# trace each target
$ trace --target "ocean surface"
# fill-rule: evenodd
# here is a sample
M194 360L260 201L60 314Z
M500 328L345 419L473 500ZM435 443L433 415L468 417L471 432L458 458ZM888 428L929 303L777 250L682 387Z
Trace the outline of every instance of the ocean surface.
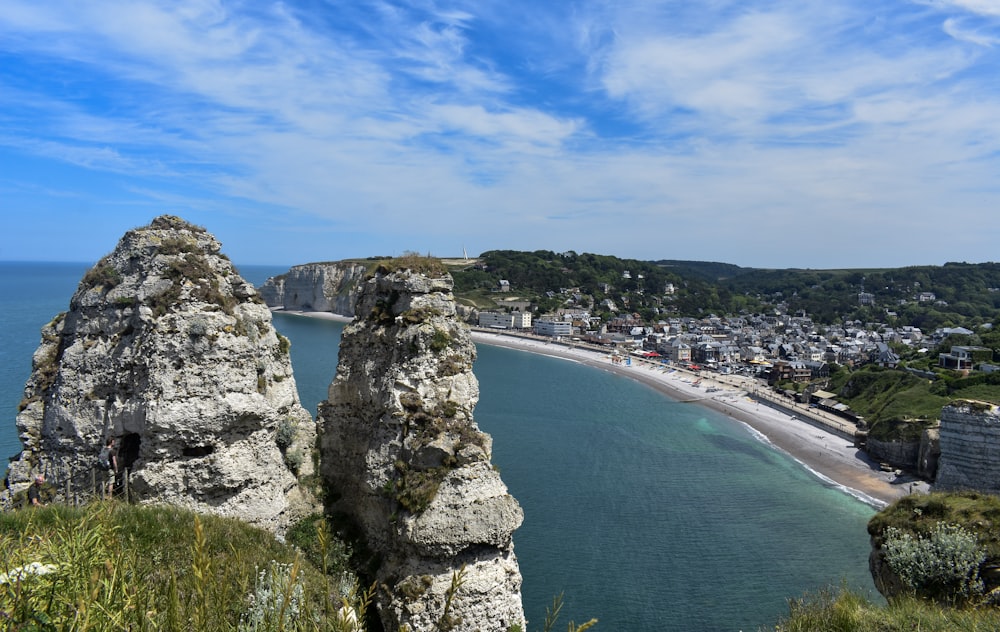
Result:
M772 625L788 611L787 599L845 584L878 599L867 570L868 537L864 526L875 510L842 491L821 481L793 459L760 441L744 426L697 405L677 403L648 387L612 373L573 362L480 344L475 370L482 395L475 414L478 425L494 438L494 463L526 514L524 524L515 534L515 549L524 579L523 594L530 631L539 630L553 598L562 593L565 603L557 629L595 617L598 631L749 631ZM87 264L0 263L0 410L0 451L11 456L20 450L14 420L42 325L67 307ZM292 362L303 405L314 414L336 369L340 322L276 313L274 326L292 341ZM287 268L240 266L243 276L256 284Z

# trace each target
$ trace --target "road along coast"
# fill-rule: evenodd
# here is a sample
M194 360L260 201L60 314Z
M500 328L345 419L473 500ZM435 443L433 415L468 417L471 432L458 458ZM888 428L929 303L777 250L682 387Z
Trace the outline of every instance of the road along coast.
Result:
M909 493L928 490L925 482L883 471L861 450L855 447L846 427L838 433L834 419L824 419L825 425L808 421L805 414L792 414L785 408L767 400L761 391L752 397L747 385L729 381L723 376L706 376L633 358L630 364L612 361L610 350L572 343L568 344L544 338L501 331L473 329L472 335L474 342L499 346L566 359L635 379L678 401L704 406L744 424L761 440L788 454L814 473L823 484L833 485L875 507L880 508ZM291 314L349 322L350 318L325 312L283 312Z

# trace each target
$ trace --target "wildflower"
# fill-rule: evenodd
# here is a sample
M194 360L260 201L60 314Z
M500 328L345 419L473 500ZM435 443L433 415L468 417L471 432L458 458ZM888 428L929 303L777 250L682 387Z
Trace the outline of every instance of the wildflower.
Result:
M59 568L55 565L51 564L43 564L37 561L13 569L6 573L0 573L0 585L5 584L19 582L24 580L30 576L43 576L54 572Z

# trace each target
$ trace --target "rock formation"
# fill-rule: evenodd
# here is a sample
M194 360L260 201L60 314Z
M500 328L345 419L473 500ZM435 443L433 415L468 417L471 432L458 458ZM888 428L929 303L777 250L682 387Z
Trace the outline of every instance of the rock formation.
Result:
M63 499L93 494L95 459L107 436L118 437L120 465L128 469L131 500L174 504L236 518L280 532L298 514L311 510L311 504L298 486L295 471L311 471L315 425L300 404L288 354L288 342L273 330L270 313L251 284L242 279L210 233L173 216L160 216L148 226L126 232L114 250L86 273L70 302L70 309L45 326L16 423L24 450L9 468L8 477L14 490L25 487L35 473L45 473Z
M267 279L260 289L260 295L269 307L289 310L330 312L345 316L353 316L360 285L370 268L362 264L350 262L333 262L331 263L311 263L292 267L287 273Z
M385 630L455 629L500 632L525 623L520 595L521 577L513 550L512 533L523 521L522 511L491 464L491 440L474 422L473 411L478 399L478 383L471 370L476 351L467 326L456 320L451 278L441 269L418 274L411 267L381 268L362 287L354 321L343 330L337 374L319 411L321 470L333 514L345 516L380 562L371 577L380 587L376 602Z
M934 488L938 490L951 490L966 489L1000 495L1000 407L987 403L962 400L956 400L942 409L940 431L940 454Z

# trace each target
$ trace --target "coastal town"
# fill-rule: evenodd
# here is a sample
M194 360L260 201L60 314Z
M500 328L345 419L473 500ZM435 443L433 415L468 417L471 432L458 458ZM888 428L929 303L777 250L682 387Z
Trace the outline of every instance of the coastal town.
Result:
M992 349L967 342L976 339L974 331L961 327L941 327L926 333L914 326L852 321L832 325L817 323L805 313L791 314L779 309L759 314L696 317L668 316L651 323L636 313L600 317L573 305L533 318L531 302L498 299L503 308L476 312L475 325L482 341L494 342L504 337L539 341L544 347L595 352L616 368L635 366L669 376L674 396L711 405L729 399L729 406L712 406L730 413L733 409L732 391L745 395L747 400L782 411L788 419L799 419L850 441L851 455L863 454L866 467L887 473L895 484L888 497L948 483L937 476L941 454L941 407L934 411L933 418L915 419L916 437L890 439L869 437L870 421L843 400L832 385L831 373L875 368L907 373L928 384L946 375L966 377L996 373ZM921 358L926 369L901 363L900 353ZM951 450L978 452L983 448L963 439L959 448L953 442ZM996 471L990 456L968 467ZM570 304L580 293L562 290ZM510 293L509 283L500 283L498 294ZM984 441L990 445L999 438L991 435ZM988 482L977 487L992 492ZM953 441L946 428L945 444ZM867 294L858 300L872 300Z
M978 401L994 412L1000 402L991 302L1000 280L992 266L954 266L937 269L823 273L780 271L763 281L767 271L747 271L720 264L634 262L588 254L504 251L487 253L474 260L458 259L442 261L454 279L458 316L474 327L478 343L530 345L530 350L555 355L559 352L607 369L630 371L684 401L697 401L711 407L726 399L727 414L744 401L771 409L847 440L848 456L856 462L864 454L865 466L898 479L945 487L950 484L994 493L999 475L993 450L1000 438L992 429L988 437L961 422L956 433L945 427L943 411L957 402ZM263 283L260 294L269 307L289 312L352 316L357 291L375 260L301 264ZM725 287L706 281L705 268L743 280ZM966 288L963 302L942 305L954 296L943 282ZM837 305L819 318L802 307L807 304ZM958 469L948 467L947 451L966 460ZM872 292L874 281L896 284ZM726 310L704 309L713 300ZM953 480L940 476L942 461ZM925 332L914 322L933 323ZM978 314L967 318L958 309ZM978 278L974 288L966 280Z
M854 368L870 364L885 368L899 368L900 358L892 347L904 345L924 354L936 354L941 368L959 371L996 372L1000 366L984 361L976 362L977 357L991 357L989 349L977 346L949 344L949 337L970 336L975 332L962 327L940 328L928 334L913 326L898 327L854 321L838 325L821 325L804 314L794 315L781 313L726 317L711 315L703 318L670 317L651 324L634 314L613 317L606 321L583 310L562 310L533 320L528 301L511 301L506 310L481 311L476 316L478 328L533 335L558 341L593 345L623 356L636 356L682 369L759 378L771 386L783 383L810 385L802 390L809 396L818 393L821 399L832 399L816 386L829 376L831 364ZM857 421L842 404L826 403L835 411Z

